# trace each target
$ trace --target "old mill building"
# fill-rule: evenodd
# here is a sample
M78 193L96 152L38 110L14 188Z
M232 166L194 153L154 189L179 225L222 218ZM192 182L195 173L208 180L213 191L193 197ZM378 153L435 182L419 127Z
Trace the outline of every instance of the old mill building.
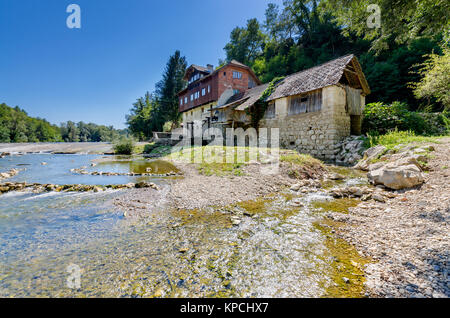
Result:
M284 148L295 149L303 153L308 153L322 159L334 159L335 144L351 134L361 134L362 111L365 105L365 96L371 92L357 58L353 55L347 55L303 71L289 75L279 82L266 100L268 105L263 118L259 121L259 127L272 128L279 128L280 146ZM179 109L182 114L183 126L188 129L193 129L194 123L201 123L203 130L211 127L226 128L251 127L251 115L252 108L270 84L262 84L252 70L247 66L234 60L214 71L212 64L205 67L190 65L185 74L185 78L188 82L188 87L179 93Z

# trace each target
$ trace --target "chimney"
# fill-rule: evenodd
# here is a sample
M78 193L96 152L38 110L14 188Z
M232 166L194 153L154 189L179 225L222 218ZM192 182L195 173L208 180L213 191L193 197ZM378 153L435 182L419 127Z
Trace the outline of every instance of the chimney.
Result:
M210 64L207 64L207 67L211 74L214 70L214 66Z

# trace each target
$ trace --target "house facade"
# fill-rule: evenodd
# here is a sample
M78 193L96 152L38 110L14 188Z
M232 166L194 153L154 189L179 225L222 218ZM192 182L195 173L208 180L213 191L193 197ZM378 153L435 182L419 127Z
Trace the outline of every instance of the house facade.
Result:
M362 114L365 104L365 96L370 93L370 89L362 71L359 63L354 55L348 55L288 76L276 84L270 96L265 99L268 105L263 118L259 122L259 128L279 128L280 147L297 150L303 153L308 153L319 158L333 160L337 151L337 143L349 135L359 135L361 131ZM245 129L251 126L251 115L252 109L269 86L265 84L252 87L248 86L246 90L232 91L225 94L226 90L217 91L209 103L188 108L183 114L183 122L189 126L189 121L201 120L203 129L211 127L221 128L224 133L226 128L236 128L241 127ZM197 107L203 109L195 116ZM188 110L192 112L192 116L185 114ZM204 108L206 104L209 108Z
M212 126L212 109L223 105L233 96L245 92L249 89L261 84L258 78L249 67L233 60L220 68L214 69L212 65L205 67L195 65L191 65L186 71L184 78L188 83L187 87L178 93L179 101L179 110L182 114L183 126L187 129L193 129L194 122L201 122L204 129Z

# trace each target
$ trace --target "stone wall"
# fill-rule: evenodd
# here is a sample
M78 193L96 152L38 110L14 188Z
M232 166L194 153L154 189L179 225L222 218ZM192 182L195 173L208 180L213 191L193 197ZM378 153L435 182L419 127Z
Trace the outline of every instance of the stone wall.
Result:
M195 108L188 111L183 112L182 114L182 118L183 126L188 127L185 125L189 122L193 122L196 121L201 122L210 116L210 112L207 112L210 108L216 106L217 102L212 102Z
M322 89L322 107L320 111L293 115L288 115L288 110L291 97L282 98L275 100L275 117L270 119L264 118L260 123L260 127L271 128L279 128L280 140L280 146L283 148L294 149L303 153L307 153L319 158L333 160L339 149L337 145L340 140L350 135L350 116L346 111L346 97L345 88L338 86L330 86Z

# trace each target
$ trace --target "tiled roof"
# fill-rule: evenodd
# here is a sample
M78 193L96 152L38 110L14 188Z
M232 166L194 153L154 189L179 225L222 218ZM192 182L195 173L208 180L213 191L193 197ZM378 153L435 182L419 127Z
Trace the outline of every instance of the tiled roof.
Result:
M236 106L235 110L242 111L253 105L256 101L257 102L263 93L267 88L270 84L264 84L255 87L247 91L243 98L247 98L247 100L243 103L237 107Z
M192 65L188 68L192 68L191 67L201 72L209 72L208 68L201 66L193 64L194 65Z
M263 84L250 89L243 93L238 93L229 98L225 105L218 107L219 108L225 108L238 105L234 110L242 111L251 106L260 98L262 94L269 85L270 84Z
M233 59L233 60L230 61L230 64L234 64L242 67L249 68L250 68L250 67Z
M269 101L288 96L296 95L339 83L344 73L344 70L350 62L354 61L355 70L364 92L364 93L369 94L370 90L362 72L359 64L355 56L351 54L336 59L309 69L287 76L276 88L268 100Z

